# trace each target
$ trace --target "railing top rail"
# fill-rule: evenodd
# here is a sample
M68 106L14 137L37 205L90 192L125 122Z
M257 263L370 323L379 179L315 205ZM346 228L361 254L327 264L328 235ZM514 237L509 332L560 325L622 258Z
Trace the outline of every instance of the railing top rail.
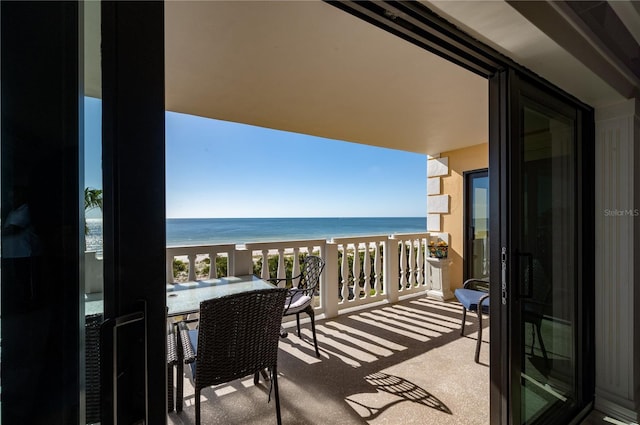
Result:
M390 236L391 239L404 240L411 239L426 238L432 235L431 234L430 232L421 232L419 233L400 233L394 234Z
M166 251L168 255L184 255L190 253L205 254L211 252L233 252L236 248L236 244L216 244L214 245L197 245L179 246L167 247Z
M369 242L377 242L389 239L389 235L375 235L373 236L355 236L351 237L331 238L331 242L335 244L344 244L362 242L360 243Z
M297 248L311 246L323 246L326 244L326 240L322 239L317 239L313 240L294 240L271 242L259 242L249 243L243 244L247 250L261 250L265 249L292 248Z

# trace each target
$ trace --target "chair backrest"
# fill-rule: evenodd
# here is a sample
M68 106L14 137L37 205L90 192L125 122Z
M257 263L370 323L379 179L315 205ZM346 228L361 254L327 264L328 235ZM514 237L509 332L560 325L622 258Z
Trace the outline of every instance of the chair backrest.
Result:
M308 290L308 295L312 295L319 285L320 280L320 276L323 270L325 263L323 259L317 256L310 256L305 257L301 271L301 278L297 288Z
M278 341L286 293L284 288L269 289L240 293L204 301L200 304L200 317L198 331L197 355L195 388L202 388L238 379L269 367L277 366Z
M463 288L467 289L471 289L488 293L490 290L490 281L488 277L483 278L471 278L466 280L463 284Z

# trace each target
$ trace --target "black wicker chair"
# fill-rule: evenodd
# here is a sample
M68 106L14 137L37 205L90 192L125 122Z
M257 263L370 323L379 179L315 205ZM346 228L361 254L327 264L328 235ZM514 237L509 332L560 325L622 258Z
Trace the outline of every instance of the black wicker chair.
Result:
M203 388L235 380L250 375L254 375L254 383L258 380L260 372L267 369L271 372L271 382L276 402L277 423L281 424L280 406L277 379L277 360L279 335L286 294L284 287L235 294L205 301L200 304L200 313L198 329L189 329L185 321L178 324L181 336L178 340L179 348L184 348L184 360L191 363L192 374L195 393L196 424L200 425L200 395ZM181 405L176 407L177 412L181 410Z
M101 382L100 329L104 316L100 313L91 315L85 316L85 341L86 375L86 424L100 423L101 418Z
M174 409L174 368L178 363L178 356L176 335L174 326L172 323L168 323L167 330L167 377L168 381L167 390L167 402L168 412L172 412ZM182 379L182 375L181 373L176 376L178 380ZM178 372L182 372L180 368Z
M315 323L315 314L313 306L313 298L319 288L320 276L325 265L324 260L317 256L307 256L304 260L300 274L291 278L296 286L289 288L285 305L283 316L296 315L297 333L298 337L301 337L300 324L300 313L305 312L310 318L316 356L320 357L316 336ZM280 279L268 279L272 282L277 285L287 280L285 277ZM286 337L287 333L282 331L281 336Z
M103 320L103 313L98 314L86 315L85 320L86 395L86 424L101 423L101 327ZM168 379L167 398L168 413L174 410L174 395L173 390L174 384L173 375L173 369L178 363L178 356L176 340L176 336L173 330L173 326L169 324L167 335L167 375Z

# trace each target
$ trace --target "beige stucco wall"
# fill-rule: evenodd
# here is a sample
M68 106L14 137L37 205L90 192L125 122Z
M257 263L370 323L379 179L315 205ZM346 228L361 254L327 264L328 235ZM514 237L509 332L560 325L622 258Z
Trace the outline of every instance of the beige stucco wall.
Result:
M442 231L450 234L449 258L453 261L450 271L451 289L462 287L463 277L464 228L464 195L463 172L478 169L488 168L488 144L484 143L465 148L440 153L441 158L448 157L450 175L442 177L442 193L450 195L450 213L442 215Z

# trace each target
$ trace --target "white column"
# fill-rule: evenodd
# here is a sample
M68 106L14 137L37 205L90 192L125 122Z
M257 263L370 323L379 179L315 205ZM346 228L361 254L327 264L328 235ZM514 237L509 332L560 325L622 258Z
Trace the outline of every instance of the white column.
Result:
M619 104L596 110L595 160L595 201L596 205L595 222L595 288L596 408L612 416L637 422L640 402L640 293L635 282L640 278L640 224L638 216L640 201L640 101L632 99Z
M441 215L449 213L450 205L449 195L442 193L442 177L449 176L449 170L448 157L442 157L438 154L429 156L427 162L427 230L439 232L442 231L442 224Z
M323 279L321 279L321 287L320 292L322 299L322 304L324 307L325 318L329 318L338 316L338 306L339 300L338 293L339 289L338 278L338 245L332 242L327 242L324 256L325 262L325 266L323 274Z
M400 271L399 258L399 251L398 240L393 237L391 237L385 240L383 262L384 262L383 275L384 275L383 279L384 291L389 302L394 303L398 301L399 297L399 275Z
M236 248L229 256L228 273L230 276L249 275L253 274L253 263L252 252L245 248L239 249Z

